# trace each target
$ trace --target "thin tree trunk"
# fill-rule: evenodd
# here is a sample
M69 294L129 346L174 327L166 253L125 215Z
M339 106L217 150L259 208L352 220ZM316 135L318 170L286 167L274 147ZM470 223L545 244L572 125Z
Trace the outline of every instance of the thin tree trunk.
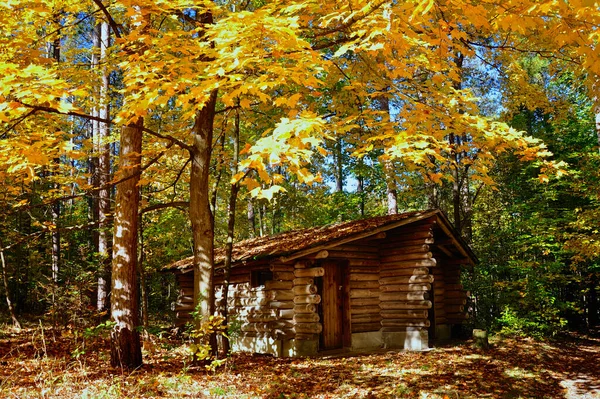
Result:
M207 318L214 313L213 264L213 240L214 236L213 217L210 210L209 187L209 174L212 145L213 129L217 92L213 91L202 109L196 111L195 122L192 132L193 142L191 153L192 158L190 184L190 217L192 228L194 251L194 301L196 309L200 312L201 319Z
M222 314L225 319L225 324L229 324L228 315L228 292L231 268L235 221L235 213L237 198L239 190L239 182L235 181L230 188L230 195L228 209L228 222L226 248L224 267ZM240 126L239 107L236 111L234 132L233 137L233 148L231 172L232 177L238 174L239 151L240 131ZM228 336L224 336L223 343L223 353L226 354L230 351L230 344Z
M334 192L339 192L339 193L343 192L344 183L343 174L343 143L341 138L338 138L335 143L334 150L335 148L334 154L335 168L334 166L335 171L334 175L336 186Z
M60 215L60 202L57 201L52 204L51 209L52 223L55 227L52 231L51 239L52 241L52 250L51 259L52 263L51 267L52 271L52 280L55 286L58 282L59 277L61 248L60 241L59 221ZM53 50L52 56L57 65L60 61L60 27L59 32L52 45ZM55 167L59 170L60 158L55 158L53 161ZM58 190L61 186L56 182L53 187ZM60 26L60 20L57 16L57 25ZM53 304L55 300L55 296L53 292ZM52 174L57 174L57 172L53 170Z
M247 208L247 217L249 225L249 228L250 238L252 238L256 237L256 220L253 202L252 198L249 195L248 199Z
M110 216L111 211L109 182L111 177L110 156L110 148L109 141L110 131L108 123L100 122L98 125L98 153L99 151L97 175L99 187L106 187L98 191L98 238L99 272L97 294L97 310L101 312L107 308L107 299L110 288L107 283L110 279L111 251L111 238L110 229L111 225ZM108 120L109 116L109 100L108 96L109 84L109 79L108 72L104 67L102 74L102 84L100 90L100 104L98 112L98 116L104 120ZM106 59L107 55L107 50L110 45L110 29L108 24L105 22L99 26L100 46L100 60Z
M21 325L16 316L16 314L11 300L8 282L4 252L0 250L0 258L1 262L2 270L3 283L5 291L5 295L8 308L13 324L13 327L21 329Z
M383 159L383 170L385 175L387 198L388 215L398 214L397 193L396 173L395 170L394 165L391 159ZM381 111L386 113L387 120L390 124L392 121L390 106L388 97L385 95L381 95L378 99L379 107ZM384 90L388 92L388 89Z
M599 152L600 150L600 106L599 106L595 108L595 124L596 128L597 140L599 148Z
M356 192L359 196L360 199L359 204L359 208L360 216L364 218L365 210L365 203L364 182L364 178L362 175L358 175L357 178L357 187ZM359 160L359 165L362 166L362 160L363 159Z
M144 237L143 214L140 213L138 222L139 230L139 240L138 261L138 265L140 280L140 292L141 308L142 324L146 329L148 326L148 297L146 277L145 269L144 265L145 261L144 242Z
M111 364L115 367L131 369L141 366L142 358L139 332L137 328L139 324L139 309L137 267L138 229L138 212L140 195L138 187L142 146L142 134L143 120L141 119L134 125L130 125L122 128L120 143L119 169L124 177L131 177L118 185L116 195L112 273L111 318L116 323L111 333Z

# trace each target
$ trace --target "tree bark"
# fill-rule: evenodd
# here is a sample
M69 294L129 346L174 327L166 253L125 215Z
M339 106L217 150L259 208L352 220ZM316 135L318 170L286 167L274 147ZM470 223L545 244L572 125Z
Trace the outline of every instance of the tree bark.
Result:
M247 211L247 217L249 225L249 232L250 238L255 238L256 236L256 219L254 209L253 201L251 197L248 198Z
M138 185L141 159L143 119L136 123L122 128L120 143L119 169L124 177L131 177L117 186L116 197L113 248L112 276L111 317L115 325L111 334L111 366L132 369L141 366L142 362L138 317L139 309L137 269L138 227L138 211L140 195Z
M334 160L335 164L334 169L334 176L336 185L334 192L339 193L343 192L344 181L343 176L343 143L341 138L338 138L335 143L334 150Z
M106 310L108 294L110 288L107 283L110 279L111 251L110 216L111 211L110 196L110 189L107 187L110 180L110 146L108 142L110 132L108 123L98 122L98 129L97 148L98 154L98 168L97 170L99 187L105 187L98 192L98 240L99 270L97 294L97 310L101 312ZM102 83L100 89L100 104L98 108L98 116L104 120L108 120L109 116L109 100L108 96L109 84L109 76L105 67L102 73ZM99 26L100 46L100 61L107 58L107 49L110 45L110 29L108 24L104 22Z
M387 201L388 209L387 214L390 215L398 214L397 193L396 174L392 160L386 158L383 162L383 169L385 176L387 196ZM391 123L392 121L389 99L385 95L381 95L378 100L380 110L386 113L388 122Z
M13 306L11 299L8 283L7 273L6 269L6 265L3 251L0 251L0 258L1 262L2 270L3 283L5 291L5 295L8 308L13 324L15 328L21 329L21 325L16 316L16 313Z
M213 266L213 240L214 236L213 217L210 210L209 187L209 173L212 148L213 128L217 95L216 90L211 93L209 98L202 109L196 111L195 122L192 132L193 142L191 149L191 157L192 161L190 183L190 217L192 228L194 251L193 267L194 271L194 303L196 308L200 313L202 319L207 318L214 313Z
M223 305L222 314L225 319L225 324L229 324L228 315L228 299L229 283L231 271L232 256L235 222L235 213L237 198L239 190L239 182L236 181L231 184L228 211L228 222L225 260L224 265L223 290ZM237 108L235 118L235 123L233 135L233 149L231 171L232 178L238 173L239 152L240 130L240 123L239 108ZM229 336L225 335L223 341L223 353L228 354L230 347Z

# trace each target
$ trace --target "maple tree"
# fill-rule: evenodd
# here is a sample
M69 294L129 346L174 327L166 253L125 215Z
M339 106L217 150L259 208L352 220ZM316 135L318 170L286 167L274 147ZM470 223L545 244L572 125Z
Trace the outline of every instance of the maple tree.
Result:
M282 2L202 2L194 6L182 1L50 1L31 4L21 0L11 0L0 5L0 16L6 23L0 38L0 181L3 187L2 205L14 213L25 213L34 206L50 207L55 215L34 221L36 238L47 232L54 238L56 256L60 245L61 215L56 212L59 201L97 195L98 238L95 245L100 266L109 255L110 186L116 185L118 192L142 175L139 185L159 190L171 186L174 195L156 194L155 203L188 203L193 243L196 299L205 317L213 312L212 263L216 207L211 211L210 173L216 139L213 129L226 123L234 109L252 129L242 143L241 160L228 177L232 196L240 183L243 195L253 196L264 219L267 200L282 199L287 191L321 182L320 169L314 166L316 160L336 158L337 191L343 191L343 160L358 165L370 159L389 195L388 211L396 210L400 186L425 184L435 205L450 203L456 225L470 226L477 189L492 184L498 157L514 155L522 162L539 161L537 172L541 181L564 173L539 140L485 113L464 65L476 64L499 73L506 107L550 108L524 61L528 57L550 60L550 81L565 69L581 80L587 97L596 98L600 62L596 51L600 14L592 1L580 0L565 3L518 0L489 2L420 0L403 2L357 0L341 3L310 0ZM126 166L123 144L119 146L121 172L111 182L108 144L127 131L132 119L145 118L143 147L132 151L138 155L133 165ZM126 246L131 263L122 267L135 274L137 256L133 237ZM96 307L103 309L105 275L100 268ZM97 179L89 179L81 164L91 155ZM112 308L113 317L121 311L137 314L137 305L133 302ZM277 204L271 203L273 232L277 231ZM53 58L48 55L47 43L62 51ZM581 222L588 225L593 213L581 212ZM134 278L127 290L133 295L137 286ZM452 201L442 198L444 189L452 193ZM141 361L134 354L129 365L134 367ZM91 123L91 137L80 134ZM138 321L132 319L126 322L130 332ZM132 169L136 178L119 178ZM29 236L25 234L10 239L20 242ZM190 190L183 194L180 186L188 184ZM122 266L115 259L112 272ZM364 176L356 172L362 188ZM130 214L130 228L137 230ZM328 151L326 143L337 143Z

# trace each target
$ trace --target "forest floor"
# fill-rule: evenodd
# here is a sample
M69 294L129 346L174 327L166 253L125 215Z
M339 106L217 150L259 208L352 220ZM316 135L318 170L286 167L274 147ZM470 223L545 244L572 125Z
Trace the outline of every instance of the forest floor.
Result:
M490 350L473 349L470 342L452 343L424 352L383 351L373 354L302 359L281 359L256 355L234 355L215 373L190 365L181 342L152 336L144 342L144 367L131 373L109 367L108 341L100 337L89 337L69 331L59 333L54 330L34 326L17 331L10 328L0 329L0 398L282 398L553 398L600 398L600 339L584 336L567 336L555 341L541 342L529 339L493 339Z

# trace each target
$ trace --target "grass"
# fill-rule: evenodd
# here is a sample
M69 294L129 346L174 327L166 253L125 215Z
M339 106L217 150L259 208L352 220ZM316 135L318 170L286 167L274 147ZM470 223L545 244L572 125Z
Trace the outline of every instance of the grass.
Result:
M84 342L73 332L45 329L42 335L40 325L18 331L5 328L0 330L0 398L85 398L92 399L141 398L430 398L555 398L600 397L600 340L584 337L567 337L560 341L545 342L523 339L504 339L493 343L488 351L474 350L469 343L458 343L436 348L428 352L381 351L375 354L340 357L302 359L282 359L244 354L233 355L216 373L190 366L181 341L151 336L144 342L144 366L138 370L127 372L109 367L107 340L99 336Z

